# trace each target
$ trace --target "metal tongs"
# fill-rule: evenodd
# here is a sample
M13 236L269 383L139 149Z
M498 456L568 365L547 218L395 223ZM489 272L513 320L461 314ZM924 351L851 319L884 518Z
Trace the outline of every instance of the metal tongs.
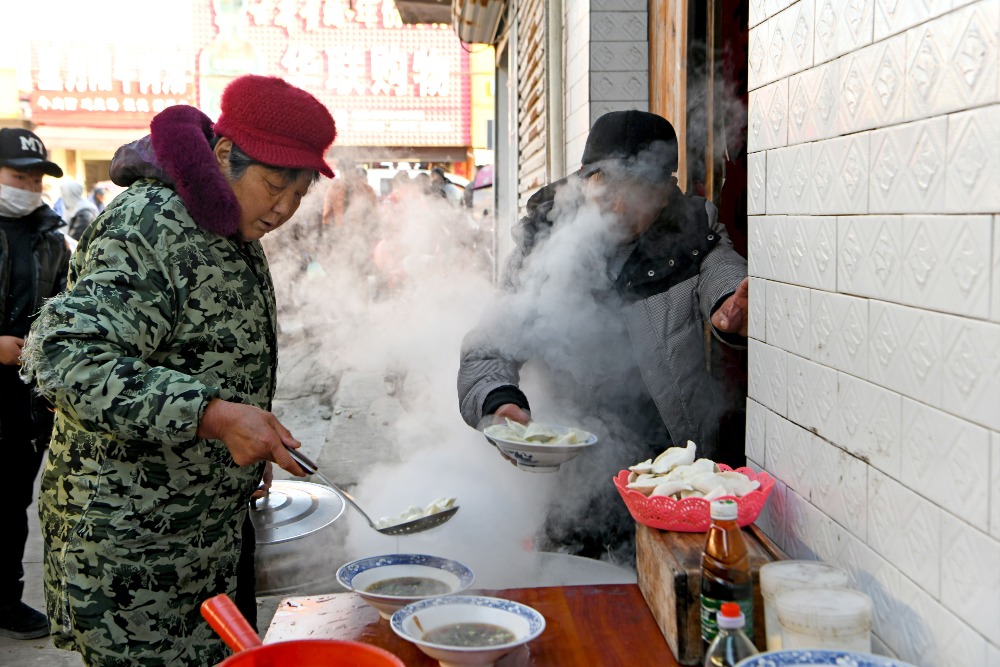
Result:
M380 528L375 523L350 494L332 482L319 472L316 464L298 450L285 446L287 450L298 465L307 473L316 477L322 482L333 489L363 516L372 529L387 535L401 535L417 533L436 527L450 520L460 507L454 506L444 511L435 513L416 519Z

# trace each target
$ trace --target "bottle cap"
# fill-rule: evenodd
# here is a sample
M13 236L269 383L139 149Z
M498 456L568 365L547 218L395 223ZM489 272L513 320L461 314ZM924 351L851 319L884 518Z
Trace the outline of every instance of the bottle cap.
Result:
M719 500L712 501L710 510L711 518L715 520L737 520L739 508L736 502L731 500Z
M721 605L720 610L716 617L718 627L724 629L735 629L744 627L745 623L745 617L737 603L733 602L726 602Z

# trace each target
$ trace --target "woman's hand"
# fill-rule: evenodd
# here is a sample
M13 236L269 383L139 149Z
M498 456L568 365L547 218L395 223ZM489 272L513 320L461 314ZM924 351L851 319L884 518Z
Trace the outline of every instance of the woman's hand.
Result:
M208 403L196 434L202 438L220 440L226 445L237 465L243 466L262 461L271 461L296 476L306 476L305 472L292 459L285 447L297 448L301 445L272 413L258 408L215 398Z
M271 487L273 480L273 465L269 460L265 465L261 483L251 496L252 499L261 498L267 496Z
M0 336L0 364L5 365L20 365L20 356L24 343L24 339L12 336Z

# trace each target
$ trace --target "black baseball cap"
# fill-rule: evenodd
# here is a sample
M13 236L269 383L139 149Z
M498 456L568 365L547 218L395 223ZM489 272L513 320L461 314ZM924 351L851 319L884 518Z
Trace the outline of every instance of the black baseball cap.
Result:
M582 159L582 167L579 173L583 177L611 168L624 168L653 180L668 178L678 169L678 147L676 133L670 122L656 114L635 109L609 112L601 116L595 121L587 138Z
M29 130L17 128L2 128L0 132L0 165L20 169L40 169L47 175L58 178L63 177L63 171L58 165L47 159L47 150L39 137Z

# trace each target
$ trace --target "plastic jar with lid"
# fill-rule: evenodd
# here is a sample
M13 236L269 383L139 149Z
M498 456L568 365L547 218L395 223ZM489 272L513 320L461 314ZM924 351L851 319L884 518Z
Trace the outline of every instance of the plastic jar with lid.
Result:
M774 601L775 596L784 591L802 588L847 588L849 584L848 574L841 568L818 561L796 560L783 560L764 564L759 571L759 582L764 605L764 617L766 637L766 646L768 651L781 650L782 646L780 629L778 623Z
M872 605L870 597L863 593L847 588L816 589L801 588L782 592L775 597L775 604L783 649L828 649L867 652L871 652L871 627Z

